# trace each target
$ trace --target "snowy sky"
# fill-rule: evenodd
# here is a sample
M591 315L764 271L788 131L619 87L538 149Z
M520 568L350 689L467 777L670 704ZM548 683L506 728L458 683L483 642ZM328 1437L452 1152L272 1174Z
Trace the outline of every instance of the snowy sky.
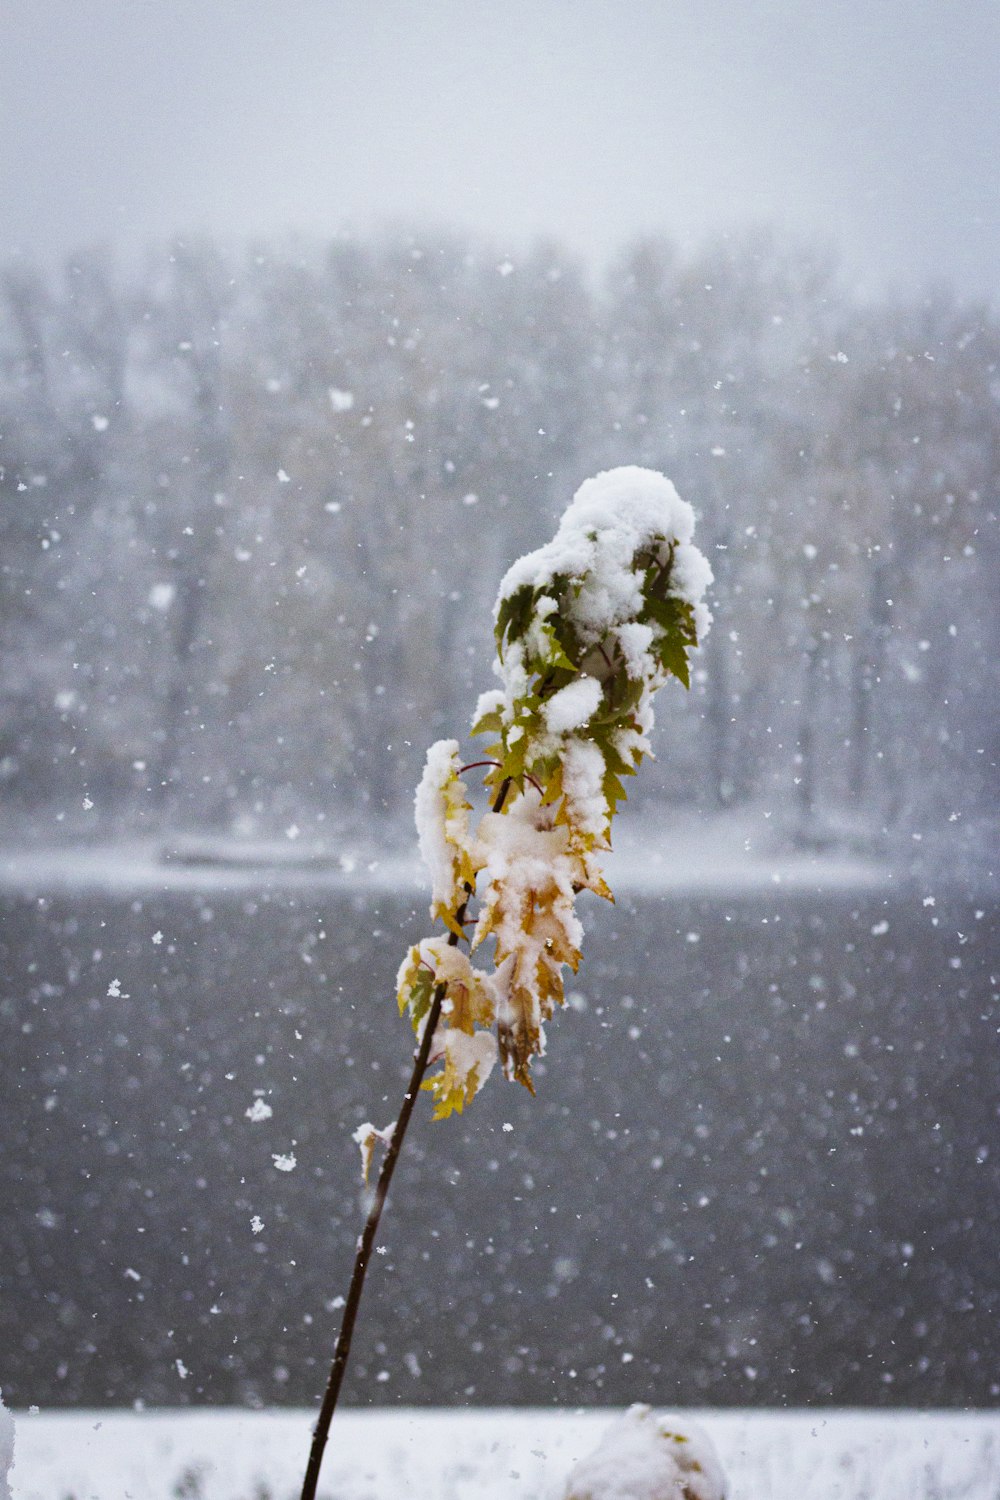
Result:
M1000 252L1000 0L473 0L0 0L0 252L55 255L97 240L134 244L174 232L363 231L373 224L450 225L486 233L511 252L538 232L554 234L591 257L601 257L637 231L664 231L686 244L746 222L775 221L797 235L835 240L866 289L947 278L968 292L997 293Z

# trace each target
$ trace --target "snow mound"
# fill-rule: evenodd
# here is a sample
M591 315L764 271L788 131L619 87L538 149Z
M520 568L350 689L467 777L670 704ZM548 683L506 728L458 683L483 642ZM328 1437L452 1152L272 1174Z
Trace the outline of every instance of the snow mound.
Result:
M596 1449L576 1465L567 1484L564 1500L726 1500L727 1490L726 1479L712 1443L701 1427L687 1419L655 1412L647 1405L635 1404L609 1428Z

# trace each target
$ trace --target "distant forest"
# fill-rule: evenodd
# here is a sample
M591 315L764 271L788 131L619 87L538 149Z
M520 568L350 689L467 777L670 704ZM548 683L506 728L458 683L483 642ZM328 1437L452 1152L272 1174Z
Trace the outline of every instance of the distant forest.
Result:
M587 474L625 462L663 469L698 512L698 539L715 569L715 621L689 696L676 686L659 698L658 761L645 781L645 796L719 809L763 798L808 842L850 813L864 830L893 835L987 813L995 806L1000 690L1000 320L942 288L908 300L861 303L846 290L833 260L760 235L684 255L662 240L635 243L599 278L555 245L540 244L514 264L477 244L399 237L304 246L259 246L232 255L209 242L179 241L126 270L106 251L78 255L56 276L16 263L0 274L0 826L105 837L192 829L317 837L375 822L395 833L408 810L426 745L440 735L464 737L477 693L491 684L491 602L507 564L548 537L558 513Z

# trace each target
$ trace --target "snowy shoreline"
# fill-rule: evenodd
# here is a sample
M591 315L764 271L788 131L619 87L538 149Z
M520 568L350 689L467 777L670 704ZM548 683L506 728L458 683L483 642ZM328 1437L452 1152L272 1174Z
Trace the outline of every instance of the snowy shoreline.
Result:
M171 1500L180 1493L216 1500L245 1500L264 1495L282 1500L298 1492L313 1414L299 1409L262 1411L189 1409L142 1412L100 1411L17 1413L15 1465L11 1475L13 1500L59 1500L70 1494L82 1500ZM878 1411L815 1408L811 1410L686 1410L707 1429L730 1477L732 1500L911 1500L943 1493L961 1500L993 1500L1000 1477L1000 1413L977 1411ZM342 1410L333 1427L320 1493L348 1500L473 1500L541 1500L558 1495L570 1467L593 1446L617 1413L615 1409L400 1409Z
M164 840L0 848L0 891L97 890L112 891L240 891L262 887L425 892L429 882L414 846L387 850L362 849L348 845L339 854L325 849L297 849L279 842L246 844L220 839L184 840L173 846ZM603 863L612 888L623 893L754 892L784 887L799 890L879 889L897 884L901 876L889 863L844 852L811 852L771 848L741 823L726 823L723 828L689 819L653 845L645 845L625 834Z

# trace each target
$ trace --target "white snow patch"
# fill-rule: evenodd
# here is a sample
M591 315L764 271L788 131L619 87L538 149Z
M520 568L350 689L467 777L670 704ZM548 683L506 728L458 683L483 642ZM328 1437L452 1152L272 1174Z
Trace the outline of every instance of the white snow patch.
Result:
M459 769L458 742L453 739L436 741L427 751L425 767L414 798L415 818L420 852L432 882L434 906L449 903L453 892L455 850L464 844L468 826L467 810L451 807L444 789Z
M605 764L600 750L594 743L572 738L567 744L563 757L563 773L562 782L565 795L572 807L575 820L583 832L602 837L605 832L608 815L608 806L603 787Z
M554 734L566 734L583 727L599 706L602 696L602 686L596 678L584 675L577 678L552 696L545 705L544 713L547 729Z
M617 639L630 676L634 678L641 678L644 673L648 654L653 641L653 631L651 626L637 621L630 621L618 626Z
M479 695L473 716L473 724L487 714L502 708L506 701L506 695L502 689L489 689Z
M455 1074L468 1080L475 1076L477 1091L482 1088L489 1077L498 1058L497 1039L491 1030L477 1030L472 1036L455 1027L448 1027L445 1039L445 1054Z

